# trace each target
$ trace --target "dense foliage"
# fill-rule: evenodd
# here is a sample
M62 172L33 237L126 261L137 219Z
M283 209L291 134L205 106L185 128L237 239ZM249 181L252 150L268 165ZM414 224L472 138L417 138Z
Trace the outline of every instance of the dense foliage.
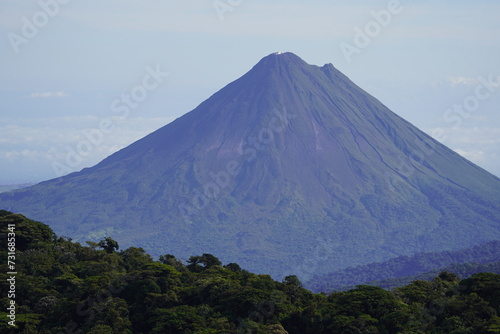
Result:
M346 333L498 333L500 329L500 275L483 273L461 281L455 274L443 272L431 281L416 281L404 287L390 291L377 287L363 285L349 291L330 294L315 294L303 288L296 276L288 276L281 282L274 281L270 276L249 273L233 263L224 265L215 257L209 254L194 256L183 262L168 254L155 261L143 249L131 247L122 251L111 237L85 247L66 238L57 237L48 226L28 219L21 215L0 211L0 222L3 234L8 223L16 224L17 270L17 329L8 326L5 313L7 296L1 295L0 333L90 333L94 334L131 333L195 333L199 334L218 333L295 333L299 334ZM2 257L5 258L5 238L2 238ZM5 285L6 275L3 269L1 279Z
M303 285L314 292L331 292L337 290L345 290L359 284L368 284L391 288L408 284L417 279L431 279L442 271L452 271L462 277L467 277L485 270L500 273L500 241L493 241L472 248L454 251L433 252L421 253L411 256L402 256L383 262L353 267L325 275L316 275Z

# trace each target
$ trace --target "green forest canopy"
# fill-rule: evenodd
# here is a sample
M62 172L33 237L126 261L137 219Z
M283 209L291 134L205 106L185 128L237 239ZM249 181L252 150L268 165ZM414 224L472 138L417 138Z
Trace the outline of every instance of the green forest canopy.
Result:
M9 327L6 309L9 301L6 294L1 295L0 333L90 333L94 334L121 333L190 333L194 334L223 333L295 333L299 334L346 333L500 333L500 274L482 273L461 281L455 274L443 272L431 281L417 281L391 292L378 287L362 285L349 291L329 294L315 294L303 288L297 276L288 276L281 282L274 281L269 275L257 275L241 269L239 265L234 263L223 265L214 255L206 254L190 257L186 264L167 253L156 262L143 249L132 247L124 250L111 238L84 246L67 238L59 237L46 225L6 211L0 211L0 225L5 236L7 224L15 224L17 253L16 264L17 274L16 278L17 328ZM2 257L7 257L6 238L2 238ZM0 274L2 282L6 284L6 269Z

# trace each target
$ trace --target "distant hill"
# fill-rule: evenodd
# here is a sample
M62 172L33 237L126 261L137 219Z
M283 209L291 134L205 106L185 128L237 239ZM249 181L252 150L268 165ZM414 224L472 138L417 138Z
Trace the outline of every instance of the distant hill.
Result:
M139 245L155 256L170 253L182 258L199 253L211 253L227 262L236 262L254 272L271 274L278 279L294 272L304 281L316 274L324 274L350 267L426 252L457 250L500 239L500 180L441 144L392 112L380 102L357 86L331 64L320 66L309 65L293 53L276 53L263 58L250 71L209 98L192 111L105 159L94 167L21 190L0 194L0 208L23 213L48 224L58 233L82 242L111 236L124 246Z
M361 284L377 285L386 288L392 288L408 284L417 279L431 279L436 276L442 271L454 272L464 278L480 272L497 271L500 259L500 241L493 241L486 244L467 249L452 252L448 251L442 252L422 253L412 256L401 256L382 263L376 263L350 268L324 275L317 275L303 285L314 292L329 292L337 290L346 290Z
M450 272L455 274L462 279L466 279L478 273L489 273L500 274L500 261L483 264L475 263L470 263L456 264L423 273L418 275L394 278L379 281L367 282L366 284L380 287L384 289L393 289L407 285L417 280L429 281L438 276L442 272ZM348 290L354 288L354 286L341 288L344 290Z
M0 193L12 191L14 190L26 188L34 185L36 183L24 183L20 184L6 184L4 185L0 184Z

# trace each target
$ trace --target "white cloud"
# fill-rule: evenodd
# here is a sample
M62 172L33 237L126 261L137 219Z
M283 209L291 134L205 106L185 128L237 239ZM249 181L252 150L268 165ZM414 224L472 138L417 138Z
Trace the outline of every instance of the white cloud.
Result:
M474 127L472 128L446 128L432 129L427 133L444 133L440 138L446 138L441 142L454 150L454 151L483 168L496 175L500 175L500 128L494 127Z
M76 150L81 142L88 140L83 131L98 129L101 118L90 115L81 115L56 118L32 118L26 119L0 118L0 175L15 175L22 181L38 181L57 177L52 167L53 162L64 163L69 148ZM141 138L172 121L172 118L154 118L137 117L124 120L112 118L115 130L108 134L103 134L102 140L98 145L93 145L89 155L82 155L83 160L80 165L74 167L75 171L94 165L111 154ZM0 184L10 181L0 179Z
M438 87L442 87L445 85L450 86L453 88L459 87L470 88L476 87L478 85L482 84L481 77L483 81L489 81L489 76L485 75L477 77L457 76L453 76L449 75L444 79L436 80L431 83L431 86L435 88ZM492 81L491 86L496 88L500 87L500 76L492 75Z
M4 159L11 163L15 163L21 159L30 162L38 162L42 159L46 159L52 157L50 153L41 151L26 149L18 151L0 151L0 159Z
M35 92L30 94L29 97L30 98L62 98L67 96L67 94L61 91L56 91L54 92Z
M444 130L446 135L449 139L451 141L457 145L496 145L500 144L500 128L476 127L471 128L449 128Z
M447 76L446 81L454 87L459 85L470 86L474 86L478 84L479 83L478 79L474 78L467 77L461 76L456 77L452 76Z
M472 161L482 161L486 158L489 157L487 153L481 150L471 150L455 149L454 151L466 158ZM492 152L489 156L494 157L497 155L493 153Z

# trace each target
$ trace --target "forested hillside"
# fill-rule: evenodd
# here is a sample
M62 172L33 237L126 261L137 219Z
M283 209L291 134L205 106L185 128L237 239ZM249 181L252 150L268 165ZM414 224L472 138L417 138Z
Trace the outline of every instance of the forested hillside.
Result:
M483 264L475 263L468 263L451 265L437 270L432 270L418 275L393 278L377 281L369 282L365 284L378 286L387 289L392 289L406 285L416 280L430 280L439 275L439 273L444 271L453 273L462 278L468 278L475 274L485 272L500 274L500 261Z
M154 261L143 249L131 247L122 251L111 237L85 246L55 235L48 226L6 211L0 211L0 224L2 228L2 258L7 259L6 235L8 223L14 225L16 233L16 329L9 325L6 311L9 301L6 294L1 295L0 333L90 333L94 334L127 333L195 333L199 334L218 333L295 333L299 334L346 333L499 333L500 326L500 275L483 273L461 281L455 274L443 272L431 281L416 281L404 287L389 291L377 287L361 286L349 291L330 294L315 294L303 288L296 276L288 276L281 282L274 281L269 275L257 275L241 269L235 262L224 265L215 257L209 254L190 257L186 262L167 254ZM6 284L8 270L2 270L1 281Z
M305 287L315 292L331 292L337 290L343 290L351 286L362 284L373 284L388 287L402 286L411 282L411 278L418 279L430 279L435 276L441 271L453 271L462 277L466 277L481 271L481 265L490 265L484 268L499 273L496 269L499 264L494 262L500 261L500 241L493 241L466 250L420 253L413 256L401 256L382 263L373 263L366 265L349 268L325 275L317 275L305 283Z

